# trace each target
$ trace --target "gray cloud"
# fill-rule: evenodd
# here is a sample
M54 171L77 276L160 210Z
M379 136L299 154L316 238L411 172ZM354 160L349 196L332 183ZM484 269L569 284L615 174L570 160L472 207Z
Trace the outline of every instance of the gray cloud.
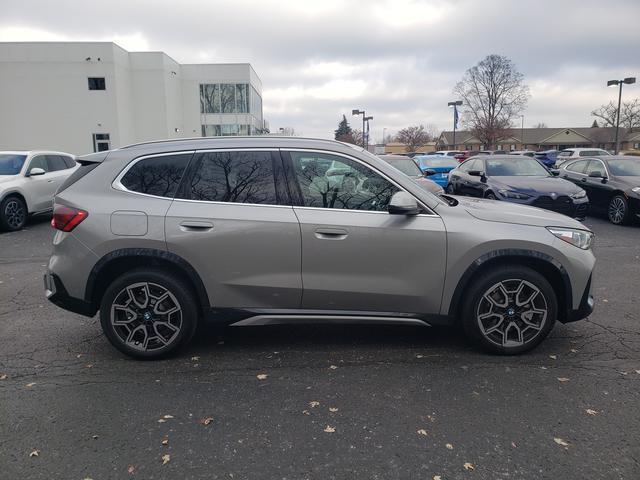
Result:
M384 126L391 132L414 123L432 123L441 128L449 128L452 116L446 105L452 89L465 70L492 52L506 55L514 61L531 87L532 97L524 117L527 126L541 121L554 126L591 124L590 110L615 96L604 86L607 79L640 74L639 29L625 27L640 11L637 0L613 0L605 3L591 0L449 1L337 1L333 0L284 2L237 0L233 2L195 1L169 2L112 0L108 2L4 0L0 29L2 40L62 38L73 40L122 39L123 47L162 50L181 62L251 62L263 80L265 113L273 129L288 125L307 135L329 137L342 114L361 107L374 116L374 133L379 137ZM626 96L640 96L630 88Z

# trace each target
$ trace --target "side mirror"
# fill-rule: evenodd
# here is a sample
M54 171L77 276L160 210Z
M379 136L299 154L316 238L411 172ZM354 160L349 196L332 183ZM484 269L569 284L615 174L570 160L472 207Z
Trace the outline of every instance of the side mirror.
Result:
M554 176L559 176L560 172L558 169L549 169L550 173Z
M471 176L480 177L481 182L486 182L486 179L485 172L478 170L472 170L467 173Z
M36 176L43 175L46 173L44 169L38 167L34 167L28 172L27 176Z
M424 172L424 176L426 177L434 175L437 173L435 170L431 169L426 169Z
M416 200L413 196L406 192L401 191L395 193L392 197L388 206L388 214L405 215L416 215L420 213L420 210Z
M604 178L604 176L602 172L600 171L593 171L589 173L589 177L592 178Z

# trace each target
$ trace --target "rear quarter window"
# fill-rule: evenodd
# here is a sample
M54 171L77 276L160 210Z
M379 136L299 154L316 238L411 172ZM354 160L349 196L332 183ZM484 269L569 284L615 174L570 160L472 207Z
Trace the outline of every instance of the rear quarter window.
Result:
M157 156L144 158L135 162L123 176L120 180L120 184L129 191L162 197L173 198L178 188L182 177L193 154L191 153L184 153L182 154L177 154Z

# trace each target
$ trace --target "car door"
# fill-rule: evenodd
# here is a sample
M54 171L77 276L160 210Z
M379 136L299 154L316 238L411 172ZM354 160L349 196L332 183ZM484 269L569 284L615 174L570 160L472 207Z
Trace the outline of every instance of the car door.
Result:
M461 184L461 190L464 195L479 197L483 197L483 184L480 176L473 176L468 173L472 171L484 171L484 162L479 159L472 159L465 169Z
M476 159L469 159L464 162L460 165L454 170L450 172L449 177L449 181L453 186L454 190L456 194L463 195L468 194L468 189L469 177L468 172L473 168L471 168L475 163Z
M32 157L26 170L25 177L25 191L30 198L30 213L43 211L51 208L51 204L56 188L56 183L50 171L50 167L48 161L47 156L43 154L37 154ZM41 175L30 175L32 168L40 168L46 172Z
M608 184L608 175L607 170L603 162L598 159L590 159L585 171L584 181L581 186L585 189L589 198L591 204L600 208L608 206L611 189ZM602 175L601 177L590 177L589 175L596 172Z
M167 248L188 261L199 273L207 290L211 305L217 308L255 308L284 309L299 308L302 294L300 227L290 202L282 171L282 163L277 149L249 149L245 150L218 150L198 151L194 154L179 190L166 215L165 224Z
M302 234L302 266L303 292L302 307L310 310L363 312L376 311L418 313L435 313L439 311L445 271L446 245L446 233L441 218L426 209L424 214L414 216L392 215L386 211L391 196L401 189L399 185L358 159L337 153L291 149L283 155L295 212L299 220ZM321 162L328 159L332 160L332 165L345 173L339 180L315 167Z
M568 163L562 168L561 173L561 177L583 187L586 182L585 173L588 164L588 160L579 160Z

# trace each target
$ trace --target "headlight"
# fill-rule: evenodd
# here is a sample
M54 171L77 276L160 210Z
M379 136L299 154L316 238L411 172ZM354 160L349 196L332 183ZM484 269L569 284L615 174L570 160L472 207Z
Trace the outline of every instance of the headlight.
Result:
M548 230L554 235L564 241L584 250L590 249L594 237L593 233L588 231L568 228L554 227L547 227Z
M632 191L633 192L640 195L640 185L639 187L635 187L631 189Z
M574 199L579 199L584 198L587 196L586 191L582 190L570 196Z
M526 194L521 193L503 189L498 191L501 195L507 198L520 199L524 200L525 199L531 198L531 196Z

